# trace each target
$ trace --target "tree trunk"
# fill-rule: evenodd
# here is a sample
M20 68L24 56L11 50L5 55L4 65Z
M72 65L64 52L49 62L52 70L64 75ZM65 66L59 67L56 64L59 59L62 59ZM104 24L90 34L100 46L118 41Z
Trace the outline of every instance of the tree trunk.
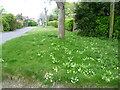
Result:
M114 26L114 2L111 2L110 5L110 27L109 34L109 38L113 38L112 37Z
M44 8L45 14L45 27L47 27L47 13L48 11L46 7Z
M58 24L58 38L63 38L65 35L65 27L64 22L65 24L65 15L64 2L56 2L59 10Z
M0 32L4 31L3 30L2 19L2 13L0 11Z

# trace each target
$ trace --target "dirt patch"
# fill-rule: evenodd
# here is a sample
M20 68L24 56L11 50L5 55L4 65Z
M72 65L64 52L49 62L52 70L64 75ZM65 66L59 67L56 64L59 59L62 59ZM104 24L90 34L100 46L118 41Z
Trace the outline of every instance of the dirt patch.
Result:
M2 88L65 88L63 85L54 83L53 86L49 87L45 85L43 85L39 82L37 82L29 83L18 80L7 80L9 79L5 80L2 82Z

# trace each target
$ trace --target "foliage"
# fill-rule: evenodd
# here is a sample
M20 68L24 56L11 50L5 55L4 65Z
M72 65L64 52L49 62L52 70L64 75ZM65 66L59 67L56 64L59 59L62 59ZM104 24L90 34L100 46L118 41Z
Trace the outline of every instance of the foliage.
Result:
M97 36L101 36L108 37L109 31L109 17L107 16L100 16L102 17L98 17L96 20L96 24L97 24L94 30L95 30L95 35ZM120 22L120 16L115 16L114 24L113 37L116 38L120 38L120 26L119 28Z
M17 21L16 26L17 29L23 28L23 21Z
M65 20L65 29L69 31L72 31L73 29L73 23L74 19L72 18L68 18L66 19ZM57 28L58 26L58 21L56 20L52 21L50 21L48 22L48 26L53 26Z
M1 5L0 7L0 14L4 12L5 12L5 10Z
M58 27L58 21L56 20L52 21L49 21L48 24L50 26Z
M3 14L2 18L3 30L6 31L11 31L22 28L23 26L23 21L19 19L20 20L15 20L19 18L16 17L12 14Z
M119 2L115 2L115 15L120 15L120 0Z
M115 21L114 26L113 37L115 38L119 38L120 40L120 16L115 16L115 20L114 23Z
M73 30L73 25L74 19L72 18L68 19L65 19L65 29L71 31Z
M73 18L75 9L75 4L70 2L65 2L65 17L68 18ZM58 14L59 16L58 12L58 8L55 8L54 10L53 8L52 15L48 16L50 17L50 21L55 20L59 19L58 18ZM54 19L51 19L52 18Z
M57 18L58 18L58 8L54 8L56 9L53 9L52 14L53 15Z
M13 39L9 41L2 45L3 49L2 51L3 53L3 57L2 57L4 62L2 63L3 75L3 80L6 78L14 78L14 77L19 80L24 78L25 79L31 81L31 80L35 81L39 81L43 85L47 83L47 85L51 83L53 84L56 83L64 85L69 88L71 87L94 88L106 88L104 87L113 88L117 88L119 80L118 81L119 76L118 73L119 69L118 64L118 41L115 39L101 39L93 37L86 37L76 36L76 32L66 32L66 38L64 39L59 39L56 37L57 33L58 33L56 28L55 27L56 30L52 31L54 28L49 29L49 27L47 28L37 27L39 28L35 28L27 33L28 35Z
M48 21L51 21L58 20L58 17L56 15L52 15L52 14L48 16Z
M23 20L24 16L23 18L22 14L17 14L16 17L16 19L21 20Z
M10 30L10 26L9 26L8 22L6 22L5 18L2 18L3 30L4 31L9 31Z
M65 17L69 18L73 18L74 17L75 5L73 2L65 2Z
M28 23L28 26L36 26L37 24L34 20L30 20L26 22Z
M76 8L75 13L76 13L75 18L77 26L77 29L81 29L80 30L78 34L85 36L103 36L108 37L109 31L109 20L108 16L110 15L110 3L108 2L92 2L86 3L88 2L84 2L76 4ZM119 11L118 10L120 3L116 3L115 14L115 16L119 15ZM118 38L118 33L119 33L118 29L115 28L117 27L114 27L115 31L114 29L114 37ZM116 20L115 22L115 26L116 26ZM118 20L117 20L118 23L120 21ZM116 34L117 36L115 36Z
M15 30L16 28L16 20L14 15L12 14L4 14L3 17L5 21L9 24L10 30L11 31ZM8 29L7 31L9 31ZM4 26L4 28L5 28L5 27Z
M97 36L102 36L107 37L109 33L109 19L106 15L106 17L104 16L100 16L102 17L97 17L96 22L96 26L94 30L95 30L95 31L94 35Z
M89 3L83 2L81 3L76 4L76 8L75 13L76 13L75 18L77 29L80 29L80 31L81 32L77 33L85 36L90 36L94 35L94 30L93 30L95 27L96 26L94 22L95 22L95 18L96 18L94 13L93 15L93 9L89 7L91 6L89 5L93 4L91 2Z

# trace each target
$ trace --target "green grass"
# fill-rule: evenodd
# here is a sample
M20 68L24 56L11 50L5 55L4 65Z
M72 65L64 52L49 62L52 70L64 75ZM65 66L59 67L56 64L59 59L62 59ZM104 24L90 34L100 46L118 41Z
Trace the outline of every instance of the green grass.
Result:
M118 87L118 56L118 42L117 40L109 39L101 39L93 37L84 37L78 36L77 37L76 32L66 32L66 36L62 39L58 39L57 36L57 29L52 27L49 27L45 29L41 27L38 27L33 30L29 31L27 36L22 36L11 40L6 42L3 46L3 52L2 50L3 56L3 79L8 78L14 77L19 78L23 78L29 81L38 80L43 84L51 85L54 83L59 83L64 85L67 87L102 87L109 87L113 88Z

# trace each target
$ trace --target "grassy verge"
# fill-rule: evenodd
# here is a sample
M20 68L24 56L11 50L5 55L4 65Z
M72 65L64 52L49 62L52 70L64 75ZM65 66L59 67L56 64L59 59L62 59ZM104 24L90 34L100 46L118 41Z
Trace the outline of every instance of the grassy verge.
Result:
M66 87L113 87L118 87L118 56L118 41L116 40L102 39L90 37L84 37L76 36L76 32L66 32L66 36L62 39L58 39L56 35L57 35L57 29L52 27L49 27L45 29L41 27L38 27L28 32L29 35L16 38L6 42L3 46L3 52L2 50L3 56L3 79L8 78L27 79L25 80L32 81L39 80L42 84L47 85L51 85L54 83L59 83L64 85L68 85Z

